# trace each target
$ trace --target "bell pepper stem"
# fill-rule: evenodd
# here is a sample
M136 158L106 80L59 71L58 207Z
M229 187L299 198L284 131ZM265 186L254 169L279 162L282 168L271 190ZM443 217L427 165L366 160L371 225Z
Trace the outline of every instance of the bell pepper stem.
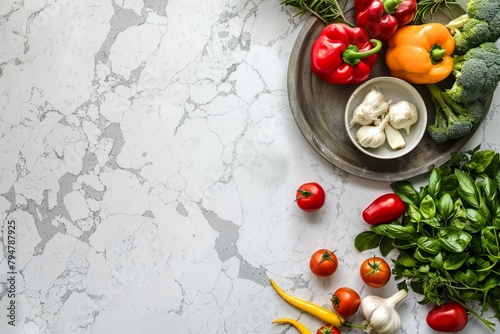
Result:
M375 39L369 39L373 46L373 48L367 51L362 51L360 52L358 47L354 45L349 45L346 49L343 54L343 61L348 64L353 66L359 63L361 59L371 56L377 53L381 50L382 46L382 41Z
M402 2L402 0L382 0L383 6L384 4L384 9L387 13L392 14L396 11L398 7Z
M446 54L446 49L441 48L439 45L435 44L430 48L429 53L431 61L433 64L437 64L441 62Z

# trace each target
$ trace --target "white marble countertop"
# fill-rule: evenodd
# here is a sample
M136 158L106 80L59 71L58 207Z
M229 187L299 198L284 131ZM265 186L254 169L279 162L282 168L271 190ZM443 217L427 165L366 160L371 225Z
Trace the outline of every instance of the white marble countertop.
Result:
M274 292L268 281L273 277L285 290L322 305L329 305L329 294L342 285L357 289L362 297L371 294L387 296L396 291L394 280L378 291L364 286L356 271L367 254L354 250L353 238L367 227L360 219L362 209L375 198L391 189L388 183L357 178L329 164L312 149L296 126L289 107L286 85L288 59L303 21L276 0L195 1L98 0L78 1L58 0L0 1L0 211L4 249L0 262L0 333L94 333L194 333L205 334L296 333L296 329L270 323L277 317L295 317L315 331L322 323L286 304ZM500 151L500 94L495 94L491 113L465 148L482 147ZM420 298L412 292L398 307L404 323L399 333L433 333L424 322L429 307L415 303ZM326 206L312 215L300 211L294 202L296 186L309 181L321 182L327 193ZM339 268L332 278L318 279L309 272L308 259L314 250L324 247L337 250ZM7 249L9 225L15 225L15 258L10 258ZM490 332L472 317L463 334ZM356 333L360 330L345 329L341 332ZM351 321L362 322L359 313ZM7 310L13 302L16 311Z

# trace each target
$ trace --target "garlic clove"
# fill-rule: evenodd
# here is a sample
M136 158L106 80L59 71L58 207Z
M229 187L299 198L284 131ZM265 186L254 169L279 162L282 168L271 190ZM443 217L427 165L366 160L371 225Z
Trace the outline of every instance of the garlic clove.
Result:
M372 90L366 94L364 98L362 103L354 109L352 118L350 122L351 127L356 123L363 125L368 125L370 124L388 111L389 105L383 94L376 90Z
M395 129L405 129L407 135L411 134L410 133L410 127L418 121L418 112L416 107L413 103L406 101L399 101L399 102L389 105L387 114L389 117L389 124Z
M394 129L390 124L387 124L384 130L388 144L394 150L403 149L406 145L406 143L402 135L399 130Z
M384 129L388 123L388 118L384 116L384 119L377 125L366 125L359 128L356 134L357 139L360 145L366 148L375 148L381 146L385 142L386 138L385 134Z

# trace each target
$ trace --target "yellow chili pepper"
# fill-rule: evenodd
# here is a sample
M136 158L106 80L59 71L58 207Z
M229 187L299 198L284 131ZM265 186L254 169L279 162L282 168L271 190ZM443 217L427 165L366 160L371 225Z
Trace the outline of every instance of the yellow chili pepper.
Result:
M405 26L398 29L394 35L387 42L388 46L385 57L386 63L390 70L392 76L417 84L427 84L436 83L443 80L451 74L454 64L451 56L455 48L455 43L454 39L447 28L443 25L439 23L425 23L427 24Z
M293 319L289 318L281 318L277 319L272 322L273 324L282 323L288 323L292 325L302 334L312 334L312 332L302 324L299 322Z
M329 310L323 307L290 295L286 293L280 288L276 284L272 278L270 282L276 291L285 301L294 306L320 319L326 323L328 323L338 328L344 325L351 325L344 318Z

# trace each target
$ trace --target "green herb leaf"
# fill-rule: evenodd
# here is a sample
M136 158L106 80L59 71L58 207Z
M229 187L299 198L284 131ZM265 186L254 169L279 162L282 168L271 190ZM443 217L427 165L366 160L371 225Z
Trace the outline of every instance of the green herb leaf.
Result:
M413 186L409 181L396 181L398 182L394 182L390 185L394 193L398 195L405 203L412 204L418 206L420 202L418 193Z
M467 259L469 255L469 253L465 252L466 253L461 253L449 254L446 258L443 264L443 269L446 270L455 270L460 268L464 263Z
M480 205L479 193L475 183L471 176L457 169L454 174L457 176L459 182L458 193L462 199L473 207L478 209Z
M438 241L443 250L450 252L455 253L463 252L469 244L472 239L471 235L464 231L449 228L447 229L443 229L438 232Z
M378 234L371 231L365 231L356 236L354 241L354 245L357 250L361 252L364 251L376 248L378 247L383 237L383 236Z
M411 225L404 226L397 224L380 224L371 227L371 231L384 236L394 239L405 240L409 240L413 238L416 232L415 228Z

